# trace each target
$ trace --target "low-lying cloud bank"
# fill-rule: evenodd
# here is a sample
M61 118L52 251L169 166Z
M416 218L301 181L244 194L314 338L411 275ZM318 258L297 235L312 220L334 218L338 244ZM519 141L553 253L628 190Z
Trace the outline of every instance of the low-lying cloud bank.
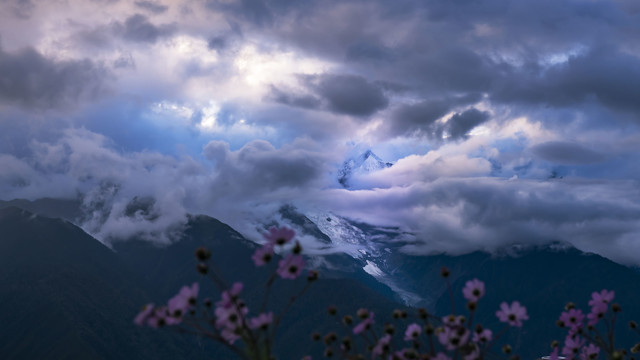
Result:
M81 198L85 217L79 220L84 228L105 242L136 236L167 244L186 222L188 213L205 213L225 221L257 241L262 225L278 219L277 210L284 203L291 203L302 209L328 211L353 219L377 225L397 226L402 230L413 234L413 239L402 247L403 252L418 255L443 252L457 254L480 250L492 252L513 244L542 244L554 241L566 241L584 251L596 252L624 264L640 264L640 241L640 186L636 180L592 180L581 178L551 179L528 179L488 177L491 168L486 160L471 159L460 155L434 157L433 153L403 159L393 166L370 175L369 182L378 186L357 190L348 190L331 186L326 152L304 150L302 145L277 149L266 141L254 141L233 152L223 141L212 141L202 149L206 160L201 162L189 157L177 158L152 152L121 153L105 137L82 129L70 130L54 142L32 142L30 158L20 158L5 154L0 157L0 165L5 170L0 178L0 197L36 199L42 197Z

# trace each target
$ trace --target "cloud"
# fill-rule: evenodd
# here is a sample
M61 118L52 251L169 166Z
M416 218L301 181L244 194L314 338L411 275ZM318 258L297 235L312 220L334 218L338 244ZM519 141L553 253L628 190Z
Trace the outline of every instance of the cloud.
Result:
M124 23L118 23L114 24L114 32L120 35L125 39L135 42L148 43L155 43L158 39L172 35L176 30L175 25L168 24L157 26L151 23L146 16L139 14L134 14L126 19Z
M481 111L475 108L472 108L461 113L454 114L443 126L443 132L447 132L452 139L458 139L466 137L469 131L470 131L477 126L485 122L489 119L489 113L485 111Z
M318 98L311 95L298 95L291 92L286 92L271 84L271 88L269 93L266 97L266 100L273 101L288 106L309 109L318 109L321 104L321 100Z
M216 174L212 184L212 190L220 196L241 195L248 198L253 195L265 194L283 189L303 189L321 180L326 172L324 154L315 152L288 147L277 149L267 142L260 140L254 140L235 151L230 151L228 143L221 141L213 141L204 146L203 154L216 165Z
M316 199L321 206L332 207L337 212L368 223L400 227L411 231L414 235L414 241L404 246L403 251L416 255L435 253L461 254L479 250L492 252L514 244L544 244L557 240L565 241L584 251L599 253L616 261L629 264L638 264L637 256L631 254L629 249L640 250L640 244L628 242L640 229L638 225L639 215L637 183L633 181L614 181L608 182L513 180L477 177L473 178L445 178L428 183L415 183L409 186L357 191L333 190L323 192L320 199Z
M578 105L585 102L597 102L611 109L618 111L628 111L636 114L640 112L640 108L636 100L640 97L640 85L632 79L640 77L640 59L636 56L623 53L616 48L606 47L595 47L584 53L571 56L565 61L546 68L541 68L530 74L516 74L512 77L505 79L493 98L498 101L511 102L537 103L560 107L568 107Z
M47 58L31 47L15 52L6 52L0 48L0 73L2 77L0 84L0 101L5 103L39 109L58 108L74 105L83 100L93 100L107 93L110 74L101 64L97 64L88 59L80 60L57 61Z
M579 144L559 141L552 141L536 145L530 149L534 154L545 160L556 163L562 164L575 165L599 163L607 159L604 155Z
M134 4L138 7L140 8L148 11L155 14L161 14L167 11L169 7L160 3L154 1L150 1L144 0L142 1L135 1Z
M338 74L324 74L320 75L299 75L300 82L314 95L298 95L291 92L286 92L273 85L267 99L286 105L310 109L317 109L322 105L324 109L332 112L359 117L368 117L388 106L389 102L382 89L379 85L370 82L362 76Z

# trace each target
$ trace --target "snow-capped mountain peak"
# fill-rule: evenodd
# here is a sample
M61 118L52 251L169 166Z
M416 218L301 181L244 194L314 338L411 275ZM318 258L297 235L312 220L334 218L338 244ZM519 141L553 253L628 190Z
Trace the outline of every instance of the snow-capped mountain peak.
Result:
M338 174L338 180L341 185L346 188L350 188L350 179L355 174L359 174L368 173L384 169L392 166L392 163L384 161L369 149L359 155L359 156L347 159L344 163Z

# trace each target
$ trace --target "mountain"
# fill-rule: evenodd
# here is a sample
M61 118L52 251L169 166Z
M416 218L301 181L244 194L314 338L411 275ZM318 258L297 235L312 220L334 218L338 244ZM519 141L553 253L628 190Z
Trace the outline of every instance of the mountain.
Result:
M351 179L354 175L364 174L384 169L392 166L394 164L387 162L385 162L370 150L367 150L358 156L346 159L338 173L338 181L343 187L348 188L352 186Z
M523 246L516 243L493 254L478 252L455 256L444 254L435 254L424 256L416 256L402 252L402 246L414 240L413 235L401 233L398 229L379 227L357 222L329 213L302 213L290 207L288 211L290 218L295 214L312 222L317 228L306 222L304 229L310 235L319 231L331 240L329 245L340 249L351 257L341 261L359 266L381 283L386 284L395 294L395 299L409 306L421 306L436 314L449 314L452 310L446 283L440 276L440 269L444 266L451 270L450 281L457 311L466 311L461 291L466 281L476 278L486 282L487 294L480 304L477 320L494 329L503 328L494 315L501 302L518 300L527 307L530 318L521 332L514 331L502 340L518 346L518 352L525 358L537 358L547 354L551 340L563 341L565 330L555 327L555 323L568 301L575 302L579 308L589 312L587 304L592 292L608 289L616 292L616 301L622 305L624 312L618 316L616 335L617 345L628 348L638 341L626 328L628 321L640 319L640 307L635 306L640 289L640 274L637 269L621 265L595 254L585 253L565 243L552 242L542 246Z
M185 355L197 357L198 353L182 339L170 343L168 334L152 334L143 332L132 323L132 319L139 309L149 299L140 286L138 273L132 271L109 249L74 225L63 220L43 217L15 207L8 207L0 210L0 320L0 359L121 359L125 358L148 359L171 359Z
M250 258L256 246L230 227L211 217L200 215L190 217L183 236L177 241L166 247L158 247L146 241L135 239L114 244L114 250L131 267L144 269L145 282L155 289L154 296L158 299L166 299L174 294L179 287L200 279L201 292L213 298L219 297L219 292L208 279L200 277L195 270L197 264L193 255L195 249L201 246L207 247L212 253L212 258L219 275L229 283L240 281L244 283L243 298L247 301L250 311L260 307L264 289L271 272L264 268L256 268ZM337 277L336 272L330 273L321 269L321 279L314 283L309 289L291 308L282 323L280 335L275 345L276 353L283 359L296 359L308 354L321 358L323 347L309 349L312 344L309 337L312 331L320 331L325 332L342 327L334 318L327 316L326 309L332 305L338 305L341 311L353 313L361 307L366 306L381 314L390 314L393 309L402 306L352 277ZM294 288L300 289L306 284L306 278L302 277L294 281L288 280L275 281L271 291L274 295L268 303L268 308L276 310L284 309ZM215 358L224 358L229 355L223 348L210 349ZM381 286L374 281L368 282L375 287Z
M219 293L208 279L202 277L195 270L194 249L204 245L212 251L214 263L228 282L243 281L246 287L242 295L252 310L258 309L269 272L255 267L250 258L256 246L226 225L208 216L190 216L188 224L180 240L163 248L139 239L116 243L111 250L66 220L45 217L14 207L0 209L0 324L0 359L42 358L97 359L139 359L214 358L229 359L236 358L220 345L191 336L177 334L170 331L136 327L131 321L144 303L165 303L182 285L200 281L202 297L218 298ZM309 337L312 331L326 331L340 328L340 323L325 313L329 305L338 305L341 311L353 313L359 308L366 305L380 314L390 313L398 304L352 279L320 278L289 310L281 325L276 349L280 359L299 358L307 354L320 357L324 349L321 345L314 347ZM285 308L292 290L303 286L307 280L303 277L295 281L285 280L275 282L268 308L278 312Z
M183 285L200 279L203 296L218 297L218 291L195 271L194 249L204 245L211 249L215 263L227 281L243 281L246 285L243 294L252 310L257 308L268 272L254 266L249 258L256 246L230 227L208 216L190 216L181 239L162 248L141 239L116 243L109 249L73 225L60 219L50 219L13 207L0 210L0 307L0 340L0 358L84 357L99 358L225 358L228 354L219 347L161 331L134 328L130 321L141 305L148 302L163 303ZM361 307L373 308L381 325L393 308L402 306L396 301L425 307L434 314L444 315L452 311L445 281L439 276L442 265L450 269L455 309L465 312L461 290L467 280L477 278L485 282L488 293L480 302L476 320L497 331L502 328L494 315L501 302L517 300L527 307L530 318L520 331L513 330L503 339L516 347L523 358L535 358L547 354L551 340L562 340L563 331L554 325L566 302L572 301L585 311L591 293L603 289L614 290L623 310L617 323L617 346L628 347L637 341L625 328L629 319L640 320L640 307L635 306L640 289L640 272L596 255L584 253L565 244L554 243L535 247L512 246L494 254L478 252L456 256L438 254L415 256L402 252L402 245L415 240L415 236L396 229L360 223L326 212L304 213L292 206L281 208L281 217L301 229L303 236L319 236L322 244L341 252L308 258L308 263L320 266L322 277L291 309L283 324L276 348L283 359L322 354L322 346L306 340L310 331L335 329L340 325L326 314L326 306L335 303L341 310L352 312ZM305 280L276 282L268 308L283 309L292 287L302 286Z

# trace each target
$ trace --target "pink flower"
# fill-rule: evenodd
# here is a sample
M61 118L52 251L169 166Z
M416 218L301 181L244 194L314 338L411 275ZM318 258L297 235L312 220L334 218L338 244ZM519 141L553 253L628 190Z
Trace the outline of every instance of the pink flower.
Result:
M270 245L283 245L288 243L292 240L295 235L295 231L287 227L275 228L277 227L271 227L268 234L263 235L264 237Z
M476 302L485 295L485 286L483 282L477 279L472 279L474 280L467 281L462 291L465 298L469 301Z
M581 339L576 336L568 335L565 340L565 344L562 350L562 354L570 358L574 358L580 348L585 343L584 339Z
M613 299L615 294L614 291L610 291L603 289L600 293L596 292L592 292L592 299L587 304L592 307L592 311L596 308L603 308L607 309L609 304Z
M419 324L413 323L406 328L404 340L409 341L416 340L422 332L422 329Z
M364 319L357 325L353 328L353 331L354 335L357 335L370 328L370 327L374 322L374 313L372 312L368 312L368 317Z
M139 326L143 326L146 321L152 313L154 309L154 304L150 303L143 306L142 310L138 313L134 319L134 323Z
M199 287L198 283L194 283L191 287L183 286L178 293L168 301L168 307L169 315L175 318L180 320L185 313L189 310L192 309L195 304L197 296L199 291Z
M239 307L234 305L229 307L216 307L215 312L216 320L215 324L216 328L220 329L227 328L234 330L242 325L242 317L248 313L248 309L245 307ZM240 311L237 309L240 308Z
M299 255L290 254L283 259L279 261L279 265L277 271L278 275L284 279L294 279L298 277L301 273L305 265L304 259Z
M267 313L262 313L260 314L256 317L250 319L249 322L249 327L252 329L265 328L265 330L267 326L273 322L273 314L274 313L271 312Z
M466 328L460 327L456 328L448 327L444 327L443 331L439 332L437 336L440 343L444 346L449 350L454 350L459 347L465 345L468 341L469 336L469 332Z
M243 288L243 284L240 282L236 282L232 285L231 289L223 291L221 296L221 300L216 303L216 306L221 307L230 307L237 299L239 295Z
M167 307L158 307L153 309L153 312L147 317L146 322L149 327L156 328L161 327L165 325L171 325L171 318L167 318Z
M236 340L240 338L240 337L235 331L235 329L225 328L221 333L222 338L226 340L229 344L233 344Z
M389 351L389 344L391 340L391 335L387 334L385 336L381 337L378 341L376 345L372 350L372 357L381 356Z
M583 360L593 360L597 358L599 354L600 350L600 348L591 343L587 346L582 348L582 352L580 354L580 359Z
M526 307L520 305L519 301L514 301L510 306L505 302L501 303L500 308L496 313L496 317L497 316L501 322L508 322L510 326L522 327L522 320L528 320L529 318L527 314Z
M576 333L583 325L584 315L581 310L577 309L571 309L561 313L559 320L564 323L565 326L569 327L571 333Z
M483 342L488 342L492 340L492 331L489 329L483 329L480 333L474 332L473 336L472 341L476 343Z
M588 321L588 325L591 326L595 326L604 316L607 310L607 308L602 306L595 306L589 314L587 314Z
M271 244L266 244L255 251L252 257L253 262L254 261L255 266L262 266L266 264L270 261L273 256L274 251L273 250L273 245Z

